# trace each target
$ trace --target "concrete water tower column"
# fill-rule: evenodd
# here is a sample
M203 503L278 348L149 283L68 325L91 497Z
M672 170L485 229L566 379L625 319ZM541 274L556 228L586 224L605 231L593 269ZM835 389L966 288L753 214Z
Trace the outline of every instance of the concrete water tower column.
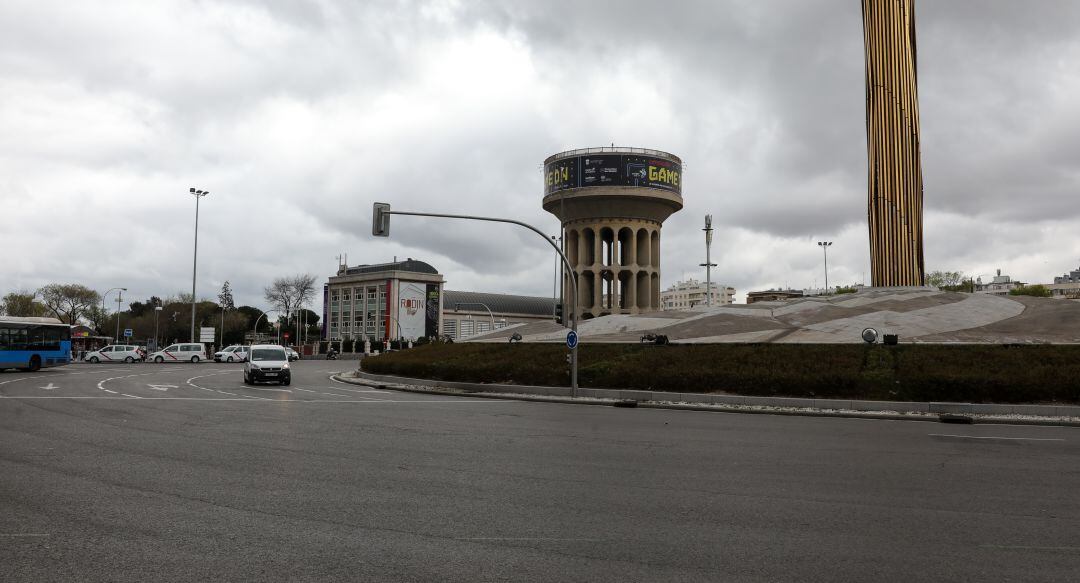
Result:
M564 248L568 259L577 275L579 295L577 302L580 317L587 318L610 314L632 314L658 310L660 306L660 236L663 220L682 208L682 163L680 158L667 152L636 148L605 147L573 150L554 155L545 160L545 192L543 208L561 220L564 236ZM571 304L564 295L565 314L569 315ZM567 284L562 287L568 295L572 287Z

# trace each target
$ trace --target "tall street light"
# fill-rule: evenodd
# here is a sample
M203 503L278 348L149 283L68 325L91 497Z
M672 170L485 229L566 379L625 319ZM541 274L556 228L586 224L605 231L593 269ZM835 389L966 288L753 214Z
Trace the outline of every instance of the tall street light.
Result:
M192 300L191 313L191 342L195 343L197 339L195 326L196 292L196 285L197 251L198 229L199 202L201 198L209 194L209 191L198 190L193 187L189 189L189 193L196 197L195 232L194 241L193 264Z
M105 309L107 295L114 291L127 291L127 288L119 287L115 288L111 288L102 295L102 312L106 314L106 307ZM117 314L117 321L119 317L119 314ZM114 338L114 343L118 339ZM118 312L119 310L119 301L118 303Z
M822 242L820 241L816 243L823 249L824 255L825 281L825 287L826 293L828 296L830 289L828 283L827 251L828 247L834 243L828 241Z

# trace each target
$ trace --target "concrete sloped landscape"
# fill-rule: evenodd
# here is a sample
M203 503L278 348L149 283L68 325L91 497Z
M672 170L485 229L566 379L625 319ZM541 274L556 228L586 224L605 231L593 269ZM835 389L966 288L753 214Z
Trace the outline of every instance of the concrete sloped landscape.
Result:
M605 316L580 322L577 330L582 342L620 343L639 342L646 333L666 335L673 343L861 343L861 330L872 326L882 334L897 334L901 343L973 343L996 344L1027 343L1080 343L1080 301L1058 299L949 292L927 287L909 288L866 288L856 293L801 298L792 300L712 307L696 307L691 310ZM563 342L566 329L549 321L508 327L494 332L468 338L468 342L504 342L515 332L521 335L523 342Z

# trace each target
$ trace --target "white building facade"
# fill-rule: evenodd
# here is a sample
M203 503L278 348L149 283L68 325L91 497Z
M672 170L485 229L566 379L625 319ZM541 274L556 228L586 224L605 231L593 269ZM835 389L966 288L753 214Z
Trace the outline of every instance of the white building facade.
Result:
M667 289L661 292L660 302L662 310L676 310L687 309L708 304L714 306L731 304L736 292L735 288L712 282L707 303L706 296L707 287L705 282L690 278L689 280L677 282Z
M430 265L421 261L409 259L404 261L375 265L341 266L336 274L324 286L323 340L381 340L402 338L409 340L440 335L441 326L441 300L443 277Z

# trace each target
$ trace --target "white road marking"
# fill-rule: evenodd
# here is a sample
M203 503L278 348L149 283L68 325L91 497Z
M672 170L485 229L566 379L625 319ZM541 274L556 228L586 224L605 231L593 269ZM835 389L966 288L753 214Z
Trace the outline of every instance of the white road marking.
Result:
M174 389L179 387L175 385L155 384L148 384L148 388L151 389L161 391L166 391L171 388Z
M192 381L196 379L226 374L230 374L235 371L229 371L219 372L205 375L201 375L195 376L190 378L185 381L186 384L195 388L208 391L214 391L214 389L204 387L194 384Z
M987 436L973 436L963 435L941 434L928 434L929 436L955 438L970 439L1010 440L1021 441L1065 441L1065 439L1059 438L1041 438L1019 437Z
M987 548L1007 550L1039 550L1062 551L1075 551L1080 550L1080 547L1076 546L1033 546L1011 545L996 545L989 544L985 545L980 545L981 548Z
M126 394L121 394L122 396L134 398L138 399L142 399L143 398L138 396Z
M51 535L44 533L0 533L0 537L47 537Z
M523 404L527 402L510 400L473 398L464 398L441 400L397 400L375 399L354 400L340 399L286 399L280 400L243 396L239 398L191 397L141 397L125 395L149 401L165 400L176 401L227 401L250 402L257 401L269 403L310 403L314 404L329 403L386 404L411 404L415 403L432 404ZM27 400L48 399L61 400L65 399L78 400L116 400L122 397L96 396L12 396L0 395L0 400Z
M118 392L111 390L107 389L103 389L104 391L112 394L116 394Z
M468 537L456 539L464 541L536 541L540 542L551 541L595 542L603 542L607 539L583 538L542 537Z
M55 383L49 382L47 386L39 387L40 389L47 390L53 390L59 388L53 384Z
M152 372L150 373L146 373L129 375L125 375L103 379L97 383L97 388L104 391L104 384L110 381L125 378L130 378L140 376L147 376L156 373Z
M355 393L367 393L384 394L389 393L389 391L373 389L368 390L362 389L355 389L344 387L338 387L327 387L336 390L344 390Z

